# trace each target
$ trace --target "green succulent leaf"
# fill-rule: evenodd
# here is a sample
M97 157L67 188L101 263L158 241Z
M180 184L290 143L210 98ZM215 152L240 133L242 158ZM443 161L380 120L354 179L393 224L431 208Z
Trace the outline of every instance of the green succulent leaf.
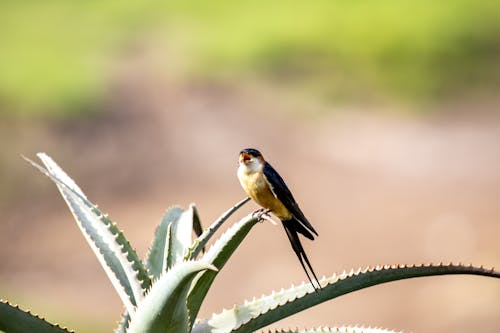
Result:
M190 205L190 207L193 211L193 230L195 233L196 237L200 237L203 232L203 229L200 217L197 209L194 203Z
M146 259L146 266L154 281L159 278L161 274L174 264L173 250L172 252L173 242L172 229L177 225L180 218L186 211L179 207L173 207L168 209L156 230L153 241ZM115 332L116 333L125 333L130 321L130 315L126 311L119 325ZM193 210L193 228L196 232L195 224L201 225L197 214L196 207L192 204L190 208Z
M215 266L218 270L222 269L230 257L251 229L260 219L250 214L229 228L202 257L201 261ZM192 326L197 316L202 303L218 271L209 271L207 270L198 276L198 278L194 281L188 297L188 307L190 315L190 325Z
M287 290L281 290L251 301L246 301L241 305L214 315L209 320L199 323L192 331L197 333L204 332L251 332L308 308L339 296L382 283L418 277L441 275L464 274L479 275L500 278L500 272L477 267L450 264L444 265L402 266L379 266L331 276L320 280L322 288L316 292L310 283L303 283L298 286L293 286Z
M153 333L176 332L188 332L189 323L188 318L188 312L186 302L187 295L192 281L200 271L217 269L209 264L197 261L192 261L178 263L160 277L153 285L145 297L138 306L136 312L131 321L128 333Z
M380 328L360 327L356 326L344 326L340 327L320 327L306 330L302 329L290 330L269 330L268 333L401 333L401 331L397 331L384 329Z
M175 264L184 261L186 255L192 243L192 236L194 220L194 206L191 205L189 208L182 213L178 220L174 221L172 224L172 241L171 247L169 250L170 262L172 263L166 268L171 268Z
M35 332L40 333L69 333L70 331L55 324L52 324L40 317L32 314L28 311L25 311L16 306L10 304L4 300L0 300L0 331L8 333L31 333Z
M172 265L173 261L170 255L170 250L172 246L172 226L177 223L184 212L184 210L178 207L174 207L167 210L160 224L156 230L152 245L148 254L146 262L150 274L156 279Z
M222 214L215 222L211 224L209 228L204 231L200 234L197 234L198 237L195 241L191 246L188 252L186 259L191 260L196 259L199 254L205 247L207 243L224 222L236 211L251 199L247 197L239 202L231 208Z
M79 227L104 269L129 313L133 313L134 307L143 297L145 292L151 284L147 271L124 235L110 219L99 210L96 205L91 203L76 184L49 156L43 153L36 154L45 165L46 169L27 159L30 163L55 182L61 194L68 205Z
M122 316L117 328L115 329L114 333L126 333L130 323L131 317L130 319L130 315L127 310L125 310Z

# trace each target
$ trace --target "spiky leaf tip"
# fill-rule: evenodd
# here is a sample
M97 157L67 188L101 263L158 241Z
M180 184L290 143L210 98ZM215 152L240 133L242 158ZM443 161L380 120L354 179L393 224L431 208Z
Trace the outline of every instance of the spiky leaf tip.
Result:
M78 226L91 248L94 252L123 302L129 312L133 312L133 308L143 296L144 291L150 282L146 271L137 255L120 230L92 203L86 197L76 184L49 156L43 153L36 154L48 168L46 169L29 159L25 159L55 183L73 215Z
M172 233L173 225L177 223L184 211L183 209L177 206L174 206L167 209L160 223L156 229L153 240L146 259L146 264L149 272L153 279L158 279L165 270L174 263L171 252L172 248Z
M201 236L201 235L203 232L203 228L197 207L196 206L193 202L189 206L189 210L190 208L193 212L193 230L196 236L197 237Z
M198 236L188 250L186 260L190 260L198 258L199 253L205 250L206 245L216 232L230 216L251 199L247 197L236 204L232 207L226 211L217 219L205 230Z
M371 266L363 269L353 270L329 277L320 279L321 290L315 291L309 282L278 292L274 292L269 295L250 301L215 315L210 319L197 325L192 332L243 332L254 331L308 308L339 296L382 283L411 278L440 275L462 274L477 275L500 278L500 273L493 270L481 267L447 264L435 265L431 264L413 265L397 265ZM227 318L232 318L232 322L228 322Z
M331 327L323 326L325 327L320 327L309 329L291 329L269 330L266 332L271 333L402 333L402 331L396 331L387 329L371 327L353 326L349 326Z

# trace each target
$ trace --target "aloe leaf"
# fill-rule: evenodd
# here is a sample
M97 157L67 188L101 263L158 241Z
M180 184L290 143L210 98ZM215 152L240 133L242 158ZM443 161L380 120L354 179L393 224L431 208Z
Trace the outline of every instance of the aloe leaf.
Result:
M197 209L195 205L196 204L191 204L190 207L193 211L193 230L195 233L196 237L200 237L203 232L203 229L200 217Z
M126 333L130 323L131 318L130 315L127 310L125 310L117 327L114 332L115 333Z
M281 290L251 301L247 301L242 305L234 307L219 314L214 314L212 318L197 325L192 332L247 332L254 331L289 316L318 304L345 294L382 283L418 277L441 275L464 274L479 275L500 278L500 272L477 267L450 264L446 265L438 265L406 266L379 266L331 276L320 280L321 288L316 292L310 283L303 283L299 286L293 286L287 290Z
M131 321L128 333L153 333L176 332L188 332L188 312L186 303L187 294L192 281L200 271L207 270L217 270L214 266L198 261L192 261L178 263L160 277L153 285L145 297L138 306L135 314Z
M397 331L379 328L364 327L352 326L344 326L340 327L321 327L305 330L289 330L291 329L285 330L269 330L268 333L401 333L401 331Z
M220 271L227 261L251 229L260 219L250 214L229 228L213 245L202 257L200 261L213 265ZM190 325L192 326L197 316L202 303L218 271L204 271L195 281L189 293L188 300L188 307L190 315Z
M174 207L167 210L160 224L156 230L152 245L148 254L146 262L149 273L156 279L160 276L162 272L166 271L168 263L169 251L171 246L172 232L172 225L178 221L184 211L178 207Z
M78 186L68 176L50 157L43 153L36 154L48 168L45 169L34 162L27 159L30 163L54 181L75 218L76 222L90 246L96 255L128 311L133 314L134 307L143 297L145 291L151 284L148 274L141 261L121 231L97 207L88 200Z
M168 268L170 268L175 264L180 262L184 260L189 248L192 243L192 238L194 215L194 210L192 204L189 208L182 213L178 220L174 221L172 224L172 235L171 246L169 250L170 263Z
M69 333L70 331L55 324L51 324L44 319L27 311L25 311L16 306L10 304L6 301L0 299L0 331L8 333L30 333L34 332L41 333Z
M172 259L169 254L169 250L172 246L172 224L178 220L184 211L178 207L174 207L169 209L168 209L162 221L156 230L153 243L148 254L146 262L147 268L152 277L153 281L159 278L164 271L173 264ZM130 323L130 314L126 311L115 333L125 333Z
M155 280L159 278L163 272L164 272L176 262L172 255L174 251L171 250L173 246L172 241L173 238L172 233L173 228L177 225L180 218L185 212L181 207L173 207L168 209L156 231L150 250L147 256L146 264L149 272ZM201 222L195 205L191 204L189 209L192 210L193 220L192 218L193 229L197 234L201 232ZM130 321L130 317L127 312L123 316L119 325L115 332L118 333L125 333ZM178 252L183 252L186 246L182 245L182 249ZM189 217L189 211L186 215Z
M251 199L247 197L239 202L231 208L225 212L207 229L201 233L189 249L188 254L186 259L191 260L196 258L199 254L205 247L207 243L224 222L236 211Z

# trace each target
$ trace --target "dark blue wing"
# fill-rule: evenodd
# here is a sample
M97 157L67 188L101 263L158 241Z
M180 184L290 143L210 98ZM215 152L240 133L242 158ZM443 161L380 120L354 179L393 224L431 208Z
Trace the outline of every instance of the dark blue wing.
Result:
M306 236L311 235L307 238L313 239L312 235L306 230L301 230L300 227L304 227L316 235L318 235L312 226L306 218L300 209L292 194L283 180L276 170L268 163L266 162L264 166L263 171L265 177L270 186L272 192L284 205L290 212L293 216L301 224L296 230Z

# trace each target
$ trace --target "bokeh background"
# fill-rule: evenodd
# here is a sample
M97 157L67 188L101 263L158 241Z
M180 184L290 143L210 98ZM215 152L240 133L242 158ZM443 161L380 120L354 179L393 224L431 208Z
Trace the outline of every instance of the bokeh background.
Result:
M142 257L167 206L197 204L205 226L244 196L236 177L238 151L245 147L259 148L286 180L321 237L303 243L319 276L374 264L459 262L500 267L500 20L500 1L455 1L242 1L49 1L1 1L0 11L0 296L80 332L111 332L122 311L120 301L71 218L54 186L20 158L20 153L33 158L36 151L47 151L82 187L89 197L116 221ZM455 276L411 280L378 286L328 302L271 327L359 324L420 332L500 332L500 283L493 278ZM257 225L218 277L201 312L201 317L306 279L281 228L266 224ZM253 203L245 205L239 217L257 208Z

